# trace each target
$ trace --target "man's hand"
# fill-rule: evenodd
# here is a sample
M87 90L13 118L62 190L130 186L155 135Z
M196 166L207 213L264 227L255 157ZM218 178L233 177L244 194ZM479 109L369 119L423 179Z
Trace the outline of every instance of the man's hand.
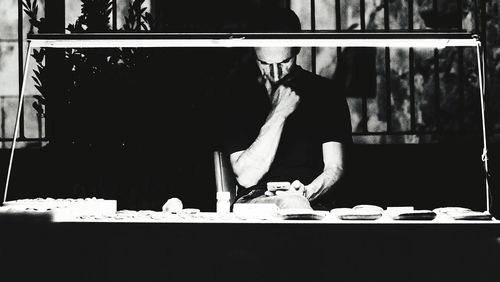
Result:
M279 116L286 118L295 111L300 101L300 97L291 88L286 86L280 85L272 95L272 113Z
M296 180L290 185L288 190L284 190L270 191L269 190L265 192L265 195L269 196L273 196L277 195L293 193L293 194L297 194L303 196L305 196L306 186L299 181L300 180Z
M326 188L319 186L309 186L305 189L304 194L304 195L309 201L313 201L314 200L326 192L327 190Z
M290 190L299 193L301 195L305 195L306 188L307 187L298 180L295 180L290 186Z

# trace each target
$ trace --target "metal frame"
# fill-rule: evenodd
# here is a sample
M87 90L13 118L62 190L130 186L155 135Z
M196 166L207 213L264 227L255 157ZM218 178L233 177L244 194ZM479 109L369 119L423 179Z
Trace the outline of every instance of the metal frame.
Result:
M478 42L468 33L461 32L447 33L423 32L416 33L390 32L377 33L373 32L323 32L315 31L313 32L287 33L98 33L76 34L43 34L29 35L28 40L31 44L31 48L151 48L174 47L265 47L279 46L300 47L403 47L426 48L444 48L448 46L476 47Z
M448 46L475 47L477 51L478 69L479 77L483 143L483 152L481 157L484 164L486 179L486 210L490 213L491 203L488 176L487 137L485 115L485 78L484 53L478 36L460 32L454 33L401 33L395 32L373 33L357 33L305 32L303 33L239 33L235 34L221 33L204 34L198 33L170 34L150 33L136 33L132 34L122 33L84 34L47 34L29 35L27 52L15 126L3 201L7 200L8 190L22 109L29 66L29 58L33 48L118 48L157 47L244 47L267 46L309 47L412 47L444 48Z

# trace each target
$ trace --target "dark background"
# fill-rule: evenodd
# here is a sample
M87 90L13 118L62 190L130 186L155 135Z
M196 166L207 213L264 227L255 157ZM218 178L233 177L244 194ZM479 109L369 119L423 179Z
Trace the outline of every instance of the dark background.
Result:
M47 109L49 145L39 149L26 149L17 151L8 199L46 197L100 197L118 199L120 209L159 209L169 197L179 197L186 206L210 210L215 210L215 187L212 151L218 148L221 122L218 116L227 106L219 95L225 80L230 78L231 73L252 60L247 49L183 49L144 50L151 55L134 68L131 74L118 75L111 70L90 78L79 86L70 103L54 96L52 106ZM348 149L347 176L337 189L334 199L337 206L352 206L356 204L369 203L384 206L413 205L419 208L433 208L443 206L465 206L484 211L484 175L482 171L480 134L476 132L466 141L411 145L371 145L355 144ZM162 7L166 1L156 1L160 28L166 31L237 31L245 29L254 9L262 5L286 5L286 1L228 1L181 1ZM63 80L65 73L57 70L61 54L54 53L47 64L53 81ZM498 167L499 143L490 146L490 171ZM8 151L1 150L1 168L6 172ZM51 31L62 32L65 28L56 22L57 16ZM57 83L52 83L54 92L65 93ZM491 180L492 191L499 185L494 176ZM93 51L98 58L105 51Z
M168 198L177 197L183 200L185 206L211 210L215 209L215 185L212 153L219 148L220 130L224 121L218 117L228 106L221 95L224 83L236 69L248 66L252 58L248 49L183 48L151 50L152 59L137 71L142 74L117 89L112 78L99 76L85 87L86 99L75 99L70 110L66 109L55 113L62 116L53 125L54 139L42 149L25 149L16 152L9 199L45 197L100 197L118 199L120 209L159 209ZM464 206L479 210L485 210L484 175L480 156L482 147L480 135L466 141L429 144L371 145L355 144L349 147L346 179L340 183L332 199L336 206L350 206L366 203L387 206L410 205L419 208L433 208L445 206ZM493 144L490 150L490 168L498 167L498 144ZM4 161L8 152L2 150Z

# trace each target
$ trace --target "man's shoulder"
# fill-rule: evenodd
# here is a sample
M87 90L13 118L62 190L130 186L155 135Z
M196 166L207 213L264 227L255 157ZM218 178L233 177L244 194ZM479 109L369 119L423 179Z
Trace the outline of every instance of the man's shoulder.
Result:
M317 99L322 98L327 99L325 98L340 97L345 97L340 87L338 87L334 80L322 76L301 68L299 78L300 76L299 82L300 81L297 85L300 90L309 96Z
M299 76L303 82L304 83L308 86L316 88L323 88L321 87L330 88L335 88L335 81L329 78L324 77L320 75L304 69L300 66L298 72L300 72Z

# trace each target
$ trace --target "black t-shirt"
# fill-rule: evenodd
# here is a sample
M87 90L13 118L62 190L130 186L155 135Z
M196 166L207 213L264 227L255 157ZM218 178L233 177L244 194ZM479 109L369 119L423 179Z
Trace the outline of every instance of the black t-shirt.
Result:
M300 102L296 109L286 120L274 160L269 170L255 186L250 189L238 189L238 196L244 195L252 189L266 189L266 183L273 181L291 181L298 180L307 185L315 179L323 170L322 144L331 141L346 143L352 143L350 116L345 96L337 91L333 81L304 70L298 66L294 70L293 79L286 84L300 96ZM252 69L235 76L228 85L225 103L223 151L227 154L245 150L255 141L271 109L271 102L265 86L259 82L259 73L257 69Z

